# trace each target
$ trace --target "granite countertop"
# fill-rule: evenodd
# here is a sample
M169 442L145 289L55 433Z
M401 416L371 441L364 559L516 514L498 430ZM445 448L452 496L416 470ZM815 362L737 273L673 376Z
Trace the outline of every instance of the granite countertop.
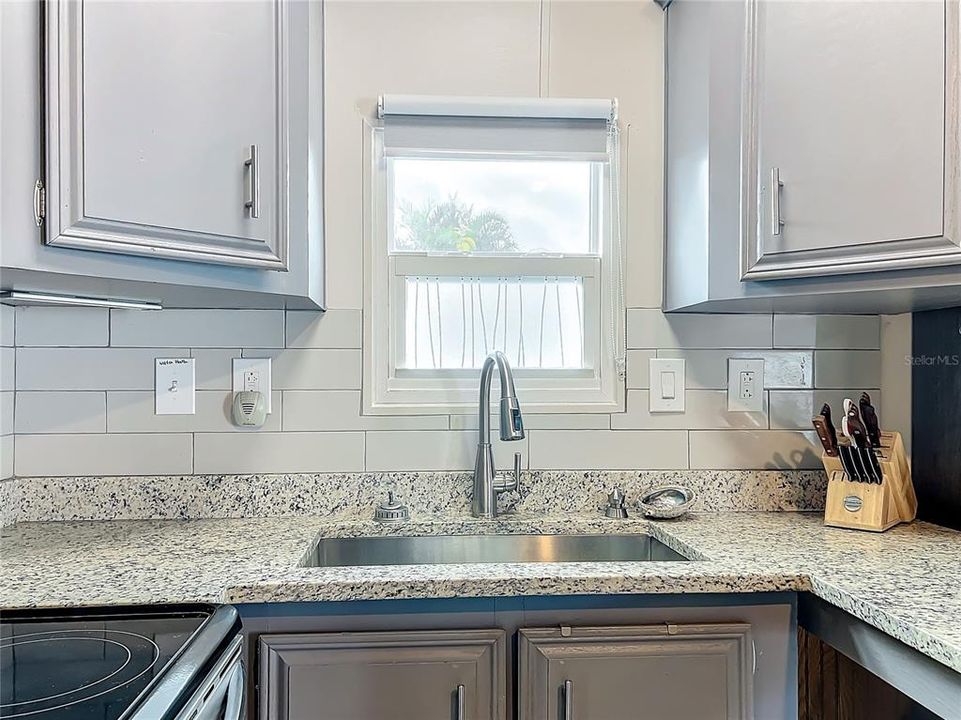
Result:
M809 591L961 673L961 533L918 522L877 534L823 527L821 514L781 512L698 513L675 521L611 520L598 516L534 517L506 516L494 521L421 517L399 527L313 517L53 523L25 523L4 530L0 539L0 608L206 602L243 603L536 595ZM543 533L648 533L697 562L540 563L317 568L299 566L319 537L389 534Z

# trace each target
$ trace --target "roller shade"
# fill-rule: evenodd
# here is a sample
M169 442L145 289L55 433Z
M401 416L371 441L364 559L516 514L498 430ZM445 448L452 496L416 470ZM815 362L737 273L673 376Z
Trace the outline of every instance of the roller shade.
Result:
M558 156L600 160L608 159L609 126L616 121L616 101L605 99L507 98L441 97L405 95L383 95L379 102L379 114L384 121L384 152L390 156L421 156L432 153L452 153L520 154L543 157Z

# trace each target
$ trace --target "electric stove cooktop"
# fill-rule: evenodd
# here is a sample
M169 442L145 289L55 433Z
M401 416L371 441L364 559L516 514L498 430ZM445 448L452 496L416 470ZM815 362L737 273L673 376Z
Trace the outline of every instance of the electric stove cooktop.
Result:
M123 614L112 610L111 614L97 613L71 616L4 614L0 626L0 718L28 718L32 720L118 720L211 615L204 611L157 613Z

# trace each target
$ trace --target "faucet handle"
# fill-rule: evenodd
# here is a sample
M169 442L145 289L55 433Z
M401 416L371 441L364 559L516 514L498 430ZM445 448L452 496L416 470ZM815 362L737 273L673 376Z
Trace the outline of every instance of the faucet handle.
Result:
M624 518L628 517L625 505L626 498L624 493L618 486L613 486L608 496L608 506L605 511L607 518Z
M511 479L505 479L503 474L499 477L495 477L495 481L494 490L498 493L516 490L519 486L522 466L522 452L514 452L514 465Z

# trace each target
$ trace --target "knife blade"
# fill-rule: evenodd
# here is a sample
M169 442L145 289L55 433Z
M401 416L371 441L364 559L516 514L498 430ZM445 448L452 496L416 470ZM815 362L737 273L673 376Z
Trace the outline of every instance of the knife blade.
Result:
M871 399L868 393L863 392L859 400L860 414L866 428L867 433L872 445L875 447L881 447L881 434L878 417L875 409L871 402Z
M822 415L817 415L812 418L812 423L816 431L824 449L826 455L833 457L837 457L838 453L836 441L836 436L832 437L833 426L829 429L829 420Z

